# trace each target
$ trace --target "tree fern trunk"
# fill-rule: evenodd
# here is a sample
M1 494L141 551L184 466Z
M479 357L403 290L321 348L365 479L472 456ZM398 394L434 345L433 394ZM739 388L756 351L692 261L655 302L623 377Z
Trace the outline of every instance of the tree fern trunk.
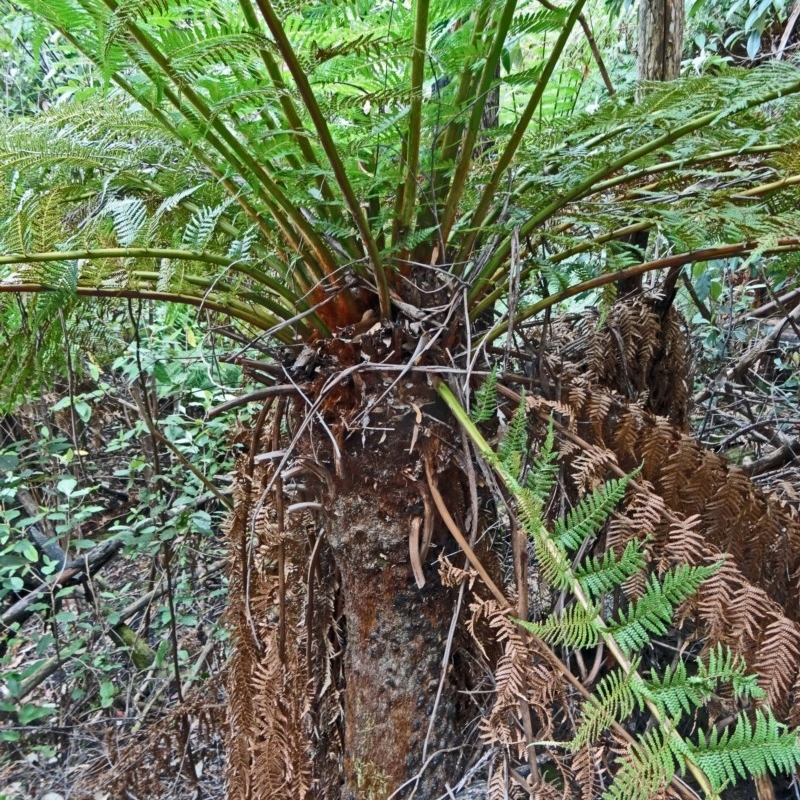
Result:
M445 782L456 777L466 721L474 715L462 690L469 688L457 642L444 680L430 736L428 732L443 669L441 665L457 594L440 583L436 560L446 538L443 533L424 561L425 587L418 588L408 557L412 520L425 518L425 459L430 464L452 514L463 523L466 503L452 447L455 431L429 412L446 413L430 388L407 381L401 398L394 391L371 407L363 429L357 422L365 402L355 402L355 385L343 382L325 403L325 425L312 423L283 472L286 476L283 523L276 507L271 467L257 466L251 479L243 467L232 532L231 619L235 649L230 682L229 797L236 798L383 800L409 782L395 797L434 797L446 792ZM358 395L380 398L385 384L367 388L361 380ZM264 435L256 451L274 450L274 441ZM314 511L296 510L298 503L311 503ZM284 564L285 587L282 591L278 570Z
M407 453L413 434L413 412L405 414L398 428L377 447L356 445L343 459L344 478L337 482L337 496L333 505L328 539L341 575L342 609L346 627L344 662L344 800L384 799L419 771L423 763L423 748L442 670L442 657L455 598L442 584L429 556L425 570L426 586L418 589L409 562L409 537L413 517L423 515L422 499L412 478L419 456ZM462 721L458 708L456 671L448 673L425 756L431 756L461 741ZM445 791L444 782L454 761L452 754L439 754L421 775L417 797L433 797ZM452 474L448 476L451 500L461 494Z

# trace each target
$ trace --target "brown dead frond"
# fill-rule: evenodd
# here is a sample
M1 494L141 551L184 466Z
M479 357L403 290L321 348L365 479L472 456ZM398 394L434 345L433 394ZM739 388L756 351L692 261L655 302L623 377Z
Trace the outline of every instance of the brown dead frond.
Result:
M509 755L525 760L527 744L520 722L520 702L526 703L530 710L534 728L532 732L534 739L551 739L554 734L555 709L567 703L565 679L552 667L552 656L546 659L537 649L544 644L532 639L495 600L474 601L471 607L471 616L468 625L484 652L496 650L499 643L501 649L495 662L488 665L496 682L491 704L481 723L482 738L489 744L501 744Z
M231 635L233 654L228 675L229 721L227 768L228 797L252 800L306 800L313 783L320 790L338 780L338 766L330 759L321 764L315 755L322 749L336 753L335 730L341 706L332 665L332 651L337 650L330 582L318 580L330 568L314 544L312 519L303 512L279 517L283 507L264 496L267 489L274 495L276 483L284 491L282 484L274 479L274 462L250 461L251 478L243 461L236 476L236 509L229 532L232 552L227 620ZM272 442L263 442L264 449L275 450ZM290 646L282 644L283 637L291 638ZM278 565L285 569L282 581ZM309 484L318 478L308 475ZM308 563L310 574L301 567ZM319 747L323 737L327 748Z
M606 746L595 746L587 744L576 752L572 759L571 765L573 780L579 791L581 800L594 800L602 795L608 785L607 767L605 763Z
M800 627L794 622L781 615L771 620L764 630L753 669L759 677L759 684L767 695L766 701L776 714L785 716L789 709L789 693L797 678L800 664Z

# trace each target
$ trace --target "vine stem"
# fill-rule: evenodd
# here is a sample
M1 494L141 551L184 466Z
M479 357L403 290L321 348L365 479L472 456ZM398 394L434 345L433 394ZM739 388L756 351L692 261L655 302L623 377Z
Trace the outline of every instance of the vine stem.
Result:
M520 483L499 464L496 454L446 383L440 379L436 388L438 393L481 454L493 468L511 494L516 497L521 491ZM716 800L718 796L705 772L687 755L688 747L681 736L668 719L664 718L656 705L649 699L644 700L654 718L676 742L678 750L682 753L687 767L707 797ZM604 642L626 676L634 682L644 684L643 680L610 631L601 616L597 614L594 621ZM568 563L564 563L563 555L557 548L544 527L543 523L539 520L543 535L539 537L548 549L553 560L559 562L569 582L572 593L585 610L589 610L591 605Z

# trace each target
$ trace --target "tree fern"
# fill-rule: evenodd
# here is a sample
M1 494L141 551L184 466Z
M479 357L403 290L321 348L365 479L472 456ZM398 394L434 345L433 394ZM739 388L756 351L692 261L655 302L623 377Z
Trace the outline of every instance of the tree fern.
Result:
M587 47L577 28L583 0L547 12L528 2L445 0L404 3L197 0L191 8L182 0L19 0L70 42L102 73L104 85L91 98L0 126L0 290L44 293L23 305L3 304L16 329L55 342L55 320L79 307L79 296L139 296L195 305L226 319L218 327L245 341L268 330L283 345L309 344L371 318L426 346L423 366L467 374L495 339L509 334L509 285L522 294L513 311L516 326L562 300L612 285L633 259L618 243L634 225L662 236L680 264L712 259L722 245L780 260L798 248L799 207L781 190L774 204L761 201L767 182L788 173L772 155L797 153L800 74L795 64L691 78L632 97L604 98L593 113L579 113L583 61L568 56ZM450 407L500 481L533 550L542 582L563 593L565 611L535 623L534 635L565 648L603 648L619 662L620 677L603 684L595 732L640 700L660 727L641 739L633 765L618 772L615 797L655 790L684 766L705 786L700 759L672 724L676 708L685 715L713 682L697 668L645 682L630 659L670 628L673 609L714 569L677 566L662 576L644 575L645 595L630 601L621 587L642 565L641 543L611 554L590 552L630 480L617 478L576 503L564 520L551 525L544 513L556 472L552 430L537 457L529 453L525 403L512 418L498 449L492 450L462 408ZM503 100L490 133L482 129L484 108L496 89ZM745 677L723 659L719 670L746 687ZM708 761L710 771L728 780L730 765ZM402 341L387 358L398 362L409 356ZM633 266L654 270L665 265L655 258ZM781 738L765 721L758 737ZM478 400L477 416L490 414L488 401ZM743 748L758 736L741 732ZM490 331L477 324L495 314Z
M373 268L361 263L357 240L380 242L370 258L375 262L433 248L439 228L430 221L431 211L447 200L422 193L411 223L398 226L392 214L392 193L407 180L404 161L396 151L397 128L407 125L416 11L410 8L379 9L349 2L286 10L282 24L340 153L342 166L338 178L311 117L311 98L274 59L274 42L250 0L233 7L205 0L203 18L183 27L167 23L184 7L170 2L135 4L28 1L29 6L77 43L136 104L126 108L119 93L99 107L70 107L36 140L37 120L4 139L7 167L22 170L26 182L48 162L60 168L104 172L127 191L112 196L123 208L193 192L185 171L166 168L177 150L183 165L216 181L216 197L199 197L196 208L216 208L226 192L240 208L227 220L240 230L258 224L260 244L282 265L280 283L298 299L320 281L337 292L337 269L363 277ZM526 136L522 124L514 189L505 202L490 207L482 230L454 218L456 263L444 266L468 277L472 320L492 305L504 291L510 235L519 225L532 230L580 199L567 213L573 228L550 239L558 244L546 259L532 258L523 265L523 283L538 270L551 275L563 286L622 266L615 248L601 245L628 217L670 230L670 240L690 249L736 236L773 242L777 231L796 228L796 206L784 203L779 214L766 214L759 204L727 199L724 179L717 190L675 198L675 189L695 179L696 165L716 152L736 153L748 148L794 148L794 104L780 99L800 88L792 66L698 79L649 92L640 104L605 103L592 115L572 114L563 128L555 110L547 113L547 97L572 99L568 67L559 68L545 84L536 137ZM434 191L463 193L463 207L473 207L485 193L485 165L460 160L476 174L475 184L452 185L449 172L469 105L469 88L486 41L486 27L500 18L474 13L464 2L432 3L427 26L428 59L423 80L419 165L431 172ZM510 53L523 43L541 56L536 64L508 65L499 81L520 109L535 90L548 56L548 34L566 31L567 18L577 10L535 10L522 3L510 17L505 48ZM667 158L664 181L649 192L644 210L639 199L593 202L601 193L658 173ZM332 191L336 181L370 204L370 232L362 228L352 202ZM782 110L778 123L752 109L771 98ZM495 133L498 153L508 145L513 127L501 125ZM579 226L598 242L577 258L564 254L589 243ZM159 230L181 230L157 212ZM96 223L83 229L85 243L100 231ZM154 175L164 194L149 198ZM134 242L134 227L122 230L122 242ZM533 302L522 311L523 319L541 307ZM392 272L388 278L402 296L402 284ZM151 164L144 188L140 164ZM123 141L136 129L136 148ZM451 82L430 91L444 74ZM91 130L94 114L105 123ZM737 125L722 124L735 113ZM311 327L324 328L311 314Z

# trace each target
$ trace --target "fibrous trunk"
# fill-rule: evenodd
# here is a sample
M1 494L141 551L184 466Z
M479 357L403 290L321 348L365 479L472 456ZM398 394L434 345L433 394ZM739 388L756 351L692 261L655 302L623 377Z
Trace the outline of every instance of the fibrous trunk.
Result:
M440 582L435 562L445 538L435 541L422 560L425 585L419 588L410 564L410 538L418 554L433 520L425 482L426 460L456 518L464 520L464 495L450 442L459 442L456 431L436 417L444 413L430 387L408 379L392 386L397 374L340 380L324 396L319 415L307 421L304 404L297 403L289 417L292 433L303 430L291 455L273 447L276 420L266 426L256 449L269 457L243 462L232 535L231 620L236 650L230 684L232 711L229 781L231 797L332 798L384 800L406 784L395 797L434 797L446 792L445 781L454 775L466 712L463 678L452 657L443 675L443 658L456 595ZM276 503L276 492L282 492L282 510Z

